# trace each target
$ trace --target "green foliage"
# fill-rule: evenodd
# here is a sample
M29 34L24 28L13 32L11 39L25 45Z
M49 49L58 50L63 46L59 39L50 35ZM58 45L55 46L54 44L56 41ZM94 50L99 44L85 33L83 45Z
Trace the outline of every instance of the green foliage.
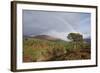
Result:
M70 53L68 52L73 52L73 50L75 50L74 52L77 52L79 48L80 49L88 49L92 48L89 46L91 46L90 44L83 41L83 36L81 34L77 33L71 33L68 35L68 39L72 40L68 42L67 41L59 40L54 41L44 40L40 39L32 38L23 39L23 58L24 58L23 60L24 62L29 61L27 62L38 61L42 61L57 60L61 60L70 59L68 60L73 59L77 59L81 57L82 56L77 56L76 58L74 54L72 54L66 57L66 54ZM29 60L26 60L27 59Z
M84 49L90 49L91 48L91 44L89 43L84 42L82 45Z
M77 41L75 42L79 41L82 41L83 40L83 36L79 33L69 33L67 37L68 39L72 41Z
M50 60L50 59L55 57L58 56L62 55L66 53L68 48L67 47L68 42L64 41L52 41L37 39L33 38L29 38L29 39L26 40L25 38L23 41L23 49L24 47L23 55L26 56L28 55L31 56L33 61L36 60L40 61L39 57L40 58L43 58L40 60L43 60L45 56L45 60ZM49 57L51 58L46 58Z
M73 49L81 49L83 44L83 36L79 33L69 33L67 37L70 41L71 39L71 41L73 44Z

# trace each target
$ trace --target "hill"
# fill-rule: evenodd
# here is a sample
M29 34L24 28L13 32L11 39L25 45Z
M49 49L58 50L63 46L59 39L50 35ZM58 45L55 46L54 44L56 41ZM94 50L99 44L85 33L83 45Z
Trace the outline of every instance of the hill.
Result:
M84 41L88 43L91 43L91 39L89 38L85 38Z
M58 40L62 40L60 39L52 36L46 35L35 35L37 36L33 36L32 38L41 39L54 41Z

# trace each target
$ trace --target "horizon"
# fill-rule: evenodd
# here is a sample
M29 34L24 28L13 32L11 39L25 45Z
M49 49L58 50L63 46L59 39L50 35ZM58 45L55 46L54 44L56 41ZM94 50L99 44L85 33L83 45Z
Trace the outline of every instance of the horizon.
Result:
M58 39L66 41L70 41L69 40L66 35L66 38L67 40L57 37L49 35L43 34L39 35L24 35L24 37L34 37L32 38L39 36L46 36ZM83 36L83 39L91 39L91 37L88 37L84 38Z

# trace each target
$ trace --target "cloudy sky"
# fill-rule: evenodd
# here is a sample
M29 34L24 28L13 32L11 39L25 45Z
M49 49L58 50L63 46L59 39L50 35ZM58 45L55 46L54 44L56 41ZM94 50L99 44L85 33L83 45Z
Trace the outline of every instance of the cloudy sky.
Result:
M70 12L63 12L47 11L43 11L27 10L23 10L23 35L26 36L44 35L49 35L55 37L60 38L64 40L67 40L66 35L67 37L68 33L73 32L78 32L82 34L83 34L84 39L85 38L90 37L91 33L91 22L90 17L91 19L91 15L90 13L86 13Z

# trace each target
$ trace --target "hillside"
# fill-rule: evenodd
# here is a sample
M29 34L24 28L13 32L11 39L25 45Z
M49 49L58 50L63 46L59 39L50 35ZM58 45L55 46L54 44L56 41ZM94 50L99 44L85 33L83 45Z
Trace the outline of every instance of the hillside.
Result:
M76 43L72 42L69 42L61 40L59 40L56 38L54 38L49 36L41 35L43 36L38 35L40 36L29 37L25 37L27 38L23 39L23 62L31 62L46 61L56 61L67 60L71 60L86 59L90 59L90 48L87 47L89 47L86 42L86 45L84 42L83 46L84 44L84 47L80 49L74 49L74 45L72 45ZM81 47L81 45L78 45L78 47Z
M52 36L46 35L35 35L37 36L33 36L33 38L41 39L48 40L62 40L60 39Z
M91 39L89 38L85 38L84 41L88 43L91 43Z

